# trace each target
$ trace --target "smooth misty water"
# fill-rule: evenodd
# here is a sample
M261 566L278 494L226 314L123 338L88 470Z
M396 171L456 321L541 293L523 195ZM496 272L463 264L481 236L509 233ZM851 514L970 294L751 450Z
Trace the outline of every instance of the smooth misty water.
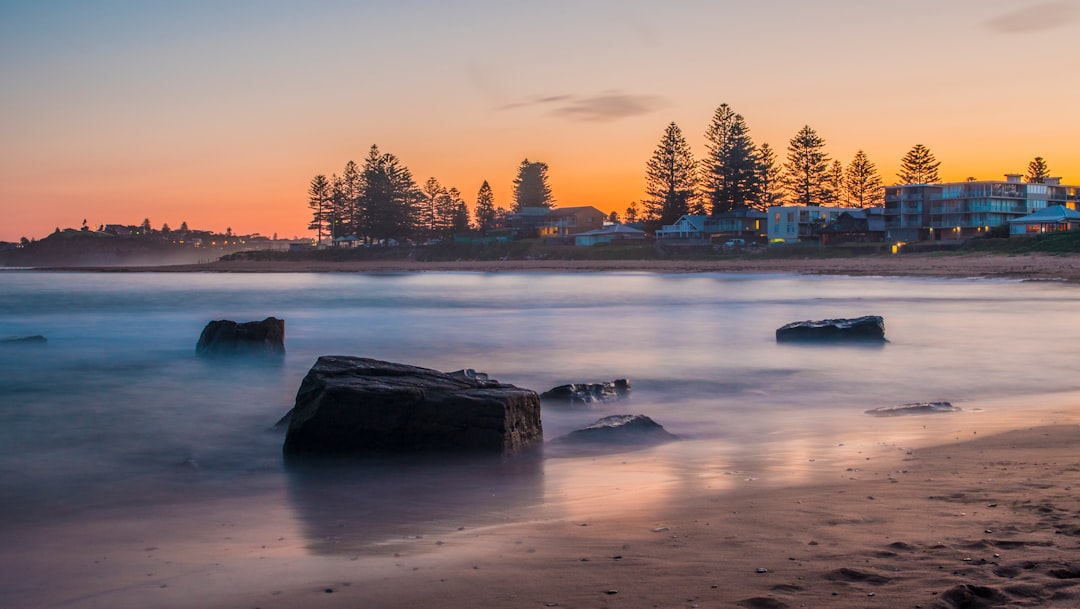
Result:
M721 489L725 475L784 483L802 480L812 459L828 459L827 448L915 441L1014 417L1026 425L1072 417L1068 407L1038 410L1052 396L1080 390L1074 364L1080 289L1058 284L991 281L733 275L591 274L108 274L4 272L0 274L0 336L42 334L50 339L46 347L0 347L0 505L5 513L0 533L108 516L123 519L175 518L185 504L252 501L251 509L290 514L316 554L339 542L354 549L427 522L488 524L555 507L564 515L618 487L651 489L646 502L698 483ZM285 468L280 453L283 433L272 426L290 407L303 374L321 354L361 355L445 370L476 368L500 380L541 391L564 382L632 379L633 400L594 412L544 410L545 433L549 440L609 413L647 413L687 442L614 458L552 453L543 461L513 464L376 462L316 472ZM200 361L193 346L209 319L255 320L271 315L286 319L287 356L279 363ZM890 342L880 348L776 345L773 330L792 320L883 314ZM911 421L867 417L869 408L948 399L966 412ZM1029 404L1032 411L994 410L999 403ZM327 530L352 525L348 536Z

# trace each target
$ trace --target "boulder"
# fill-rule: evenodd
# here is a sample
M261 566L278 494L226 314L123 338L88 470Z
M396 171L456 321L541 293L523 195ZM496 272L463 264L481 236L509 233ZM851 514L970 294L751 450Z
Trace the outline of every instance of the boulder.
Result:
M829 319L817 321L804 321L789 323L776 330L776 341L781 342L844 342L848 341L885 342L884 319L880 316L865 316L857 318L841 319Z
M289 421L284 446L286 455L353 455L417 452L485 452L509 455L542 445L543 439L539 399L535 392L493 380L471 370L448 373L402 364L350 356L323 356L315 363L301 383Z
M203 330L196 346L196 353L200 356L243 355L285 355L284 339L285 333L284 320L269 317L263 320L241 323L228 320L218 320L209 322Z
M865 413L873 416L882 417L925 414L948 413L961 411L960 407L955 407L950 402L944 401L939 402L913 403L878 408L865 411Z
M586 427L572 432L553 441L557 443L570 444L634 445L654 445L678 440L677 436L669 432L649 417L644 415L612 415L601 419Z
M40 335L31 335L27 336L15 336L0 338L0 345L42 345L47 343L47 337Z
M541 402L571 406L586 406L628 398L631 390L631 385L629 379L619 379L609 382L588 384L584 383L561 385L539 395Z

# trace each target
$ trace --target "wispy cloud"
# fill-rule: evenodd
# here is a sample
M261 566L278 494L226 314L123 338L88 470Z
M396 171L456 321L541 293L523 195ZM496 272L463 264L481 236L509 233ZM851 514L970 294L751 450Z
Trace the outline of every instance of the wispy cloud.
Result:
M556 117L585 122L608 122L649 113L664 106L664 102L661 98L653 96L628 94L617 91L612 91L593 96L559 95L547 96L501 106L498 110L508 110L536 106L550 106L549 114Z
M1019 34L1039 32L1063 26L1075 21L1080 17L1080 5L1075 2L1054 1L1035 4L1000 15L986 21L985 25L995 32L1006 34Z

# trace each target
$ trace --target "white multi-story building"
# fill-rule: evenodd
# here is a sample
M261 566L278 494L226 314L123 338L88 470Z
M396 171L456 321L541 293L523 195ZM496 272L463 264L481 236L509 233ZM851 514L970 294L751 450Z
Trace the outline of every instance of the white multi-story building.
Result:
M772 244L795 243L802 241L820 241L815 231L838 219L845 209L834 207L810 206L781 206L768 208L767 213L768 217L767 222L768 242Z

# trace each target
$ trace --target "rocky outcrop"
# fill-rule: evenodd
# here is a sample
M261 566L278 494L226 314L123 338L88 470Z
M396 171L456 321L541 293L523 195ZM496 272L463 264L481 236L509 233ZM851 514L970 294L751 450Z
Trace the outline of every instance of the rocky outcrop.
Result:
M605 417L586 427L572 432L555 440L554 443L571 444L632 445L634 446L660 444L678 440L677 436L669 432L649 417L644 415L615 415Z
M32 345L43 345L47 343L47 337L40 335L32 335L28 336L15 336L0 338L0 345L5 346Z
M627 379L619 379L611 382L587 384L585 383L562 385L540 394L540 400L544 403L568 406L591 406L596 404L628 398L631 390L631 382Z
M874 416L883 417L926 414L949 413L962 411L959 407L955 407L950 402L944 401L939 402L913 403L878 408L865 411L865 413Z
M402 364L349 356L323 356L315 363L301 383L289 421L284 446L286 455L314 455L377 454L411 452L485 452L509 455L543 444L539 399L535 392L493 380L471 370L448 373Z
M829 319L817 321L803 321L790 323L776 330L776 341L784 342L886 342L885 336L884 319L880 316L864 316L859 318L841 319Z
M284 320L269 317L263 320L243 323L227 320L210 321L203 330L196 346L196 353L200 356L261 355L285 355L284 341L285 333Z

